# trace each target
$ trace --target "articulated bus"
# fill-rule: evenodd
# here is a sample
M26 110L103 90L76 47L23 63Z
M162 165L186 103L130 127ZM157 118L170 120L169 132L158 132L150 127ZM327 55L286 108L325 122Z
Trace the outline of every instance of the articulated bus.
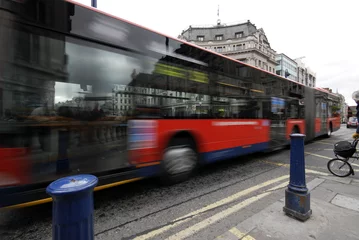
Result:
M336 95L322 89L309 87L181 40L175 39L83 5L71 1L49 0L0 0L0 208L28 206L51 201L45 190L49 183L64 176L86 173L95 174L99 179L98 190L153 176L161 176L164 181L175 183L187 179L199 165L257 152L264 152L290 145L290 133L304 133L308 142L321 135L329 136L340 127L340 118L337 112L339 99Z

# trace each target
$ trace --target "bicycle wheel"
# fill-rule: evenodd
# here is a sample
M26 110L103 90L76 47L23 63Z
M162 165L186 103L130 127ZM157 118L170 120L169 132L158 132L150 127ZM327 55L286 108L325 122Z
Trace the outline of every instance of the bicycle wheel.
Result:
M352 174L353 170L351 166L348 162L338 158L336 158L331 160L327 163L327 167L330 172L334 175L340 177L346 177Z

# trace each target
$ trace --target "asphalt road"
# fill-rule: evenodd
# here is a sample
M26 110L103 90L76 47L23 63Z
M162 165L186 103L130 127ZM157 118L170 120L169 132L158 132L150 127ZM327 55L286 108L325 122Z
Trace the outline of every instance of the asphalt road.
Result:
M94 218L96 239L214 239L230 229L250 216L260 211L270 204L284 197L284 190L288 182L289 172L289 150L282 150L268 154L258 154L214 164L201 169L198 174L188 181L172 186L159 186L156 180L149 179L101 191L95 193L95 211ZM0 212L0 239L51 239L51 203L34 207ZM332 177L326 167L327 161L333 157L333 143L342 140L350 140L355 129L348 129L343 124L341 129L333 134L332 138L320 138L305 146L307 183L319 175ZM359 161L354 169L359 172ZM357 175L349 177L359 179Z

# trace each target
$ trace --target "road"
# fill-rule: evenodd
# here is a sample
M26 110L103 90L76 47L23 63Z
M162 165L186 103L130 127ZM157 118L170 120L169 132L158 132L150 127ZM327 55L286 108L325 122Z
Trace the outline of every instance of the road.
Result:
M257 154L215 164L202 168L191 180L172 186L159 186L156 180L145 180L97 192L95 196L95 209L94 218L96 239L214 239L230 230L236 235L240 234L232 227L273 203L284 197L284 190L288 184L289 170L289 150L282 150L268 154ZM29 208L0 212L0 239L51 239L51 203ZM333 134L332 138L322 138L305 145L307 182L312 181L317 175L332 177L326 167L327 160L333 157L332 147L335 142L342 140L349 140L355 129L347 129L343 124L341 129ZM358 171L359 163L353 167ZM358 179L357 175L349 177Z

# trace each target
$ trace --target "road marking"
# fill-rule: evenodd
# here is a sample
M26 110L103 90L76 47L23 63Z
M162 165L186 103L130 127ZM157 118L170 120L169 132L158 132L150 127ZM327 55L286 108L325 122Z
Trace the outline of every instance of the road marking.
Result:
M315 142L317 143L327 145L332 145L333 146L335 144L332 144L324 142Z
M333 142L324 140L319 141L318 142L328 143L335 144Z
M266 160L262 160L262 162L269 164L275 165L278 166L288 167L291 165L284 163L279 163Z
M251 237L253 236L247 235L247 234L240 231L235 227L234 227L228 231L230 232L234 235L240 239L245 240L255 240L255 238Z
M320 158L329 159L333 159L333 158L321 155L312 153L310 152L306 152L304 153L310 155L315 156Z
M330 159L334 159L326 156L321 155L308 152L305 152L306 154L314 156L321 158L328 159L332 160ZM358 164L347 162L351 165L357 167L359 167L359 165Z
M275 183L284 180L289 179L289 175L286 175L270 180L239 192L235 194L202 208L192 212L174 220L169 224L161 228L155 230L143 235L137 237L133 240L143 240L152 238L167 231L172 228L176 227L182 224L191 220L200 214L224 205L238 199L239 198L249 194L260 189Z
M308 173L311 173L324 176L329 176L330 174L318 171L309 169L304 170Z
M258 201L267 196L271 194L271 192L266 192L252 197L243 201L238 204L235 205L204 220L196 224L177 233L166 239L168 240L179 240L184 239L211 225L236 212L248 206L253 203Z
M306 173L319 174L317 175L329 176L330 174L314 170L306 168L305 171ZM279 163L268 161L264 160L266 161L262 161L262 162L275 165L289 168L290 166L290 164Z
M266 191L264 192L273 192L273 191L281 189L289 185L289 182L285 182L283 183L282 183L274 187L269 189Z
M277 182L287 179L289 179L289 175L285 175L265 182L249 188L230 196L214 203L195 211L175 220L176 221L196 215L218 207L231 202L239 198L249 194L259 189L270 185Z

